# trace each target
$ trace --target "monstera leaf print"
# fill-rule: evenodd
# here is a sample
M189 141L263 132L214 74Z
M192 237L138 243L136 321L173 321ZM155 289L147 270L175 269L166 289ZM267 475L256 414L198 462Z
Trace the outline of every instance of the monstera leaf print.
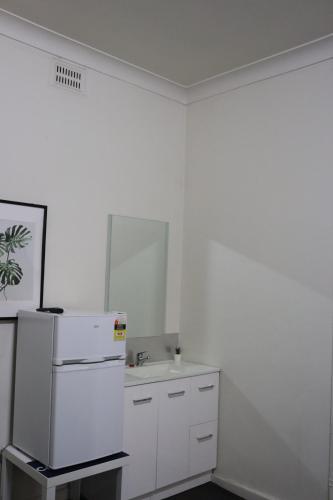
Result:
M5 232L5 239L7 247L7 251L14 253L17 248L23 248L28 245L28 244L31 239L30 231L25 227L21 225L14 225L14 226L7 228Z
M0 259L4 257L4 261L0 261L0 292L2 292L4 299L7 300L6 289L9 286L16 286L20 284L23 276L23 271L20 265L12 258L10 258L10 254L14 254L21 249L27 246L32 238L30 230L26 226L16 224L7 228L5 231L0 233Z
M22 279L23 273L21 267L12 259L0 264L0 282L2 286L13 285L18 285Z
M1 257L7 253L7 247L5 235L4 233L0 233L0 257Z

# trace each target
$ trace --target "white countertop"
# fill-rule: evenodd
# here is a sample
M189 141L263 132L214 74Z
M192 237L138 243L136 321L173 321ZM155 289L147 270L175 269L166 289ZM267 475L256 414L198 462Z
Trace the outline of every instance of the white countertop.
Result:
M164 362L146 363L141 367L126 368L125 373L125 387L126 387L164 381L188 377L219 372L221 368L183 361L179 365L172 361L162 361Z

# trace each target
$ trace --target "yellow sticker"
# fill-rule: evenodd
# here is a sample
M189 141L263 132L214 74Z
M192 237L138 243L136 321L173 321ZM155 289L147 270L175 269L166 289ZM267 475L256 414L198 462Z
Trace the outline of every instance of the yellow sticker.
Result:
M117 341L124 341L126 338L126 324L124 323L120 323L118 319L115 321L114 328L114 340Z
M114 340L117 341L124 341L126 338L126 329L114 329Z

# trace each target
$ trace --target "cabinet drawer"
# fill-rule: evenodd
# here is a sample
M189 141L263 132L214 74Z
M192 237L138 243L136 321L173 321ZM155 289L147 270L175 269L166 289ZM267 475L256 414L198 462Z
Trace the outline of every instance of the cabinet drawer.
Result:
M193 475L208 471L216 467L217 439L217 421L213 422L210 422L203 424L192 426L190 430L190 475Z
M219 373L213 373L211 374L196 376L191 378L191 409L190 424L194 425L210 421L218 420L218 405L219 383Z

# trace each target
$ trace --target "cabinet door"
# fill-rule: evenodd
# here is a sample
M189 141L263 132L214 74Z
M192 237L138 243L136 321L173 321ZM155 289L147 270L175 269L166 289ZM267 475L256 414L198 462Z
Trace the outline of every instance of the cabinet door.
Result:
M214 373L210 374L197 376L191 378L191 414L190 421L191 425L194 425L217 420L218 416L218 406L219 384L219 373Z
M125 407L124 430L124 451L130 454L130 464L123 469L123 498L132 498L153 491L156 487L156 461L157 439L158 392L158 384L146 384L142 385L125 388Z
M164 382L160 384L160 402L159 415L158 438L157 467L157 488L160 488L188 477L189 473L189 419L190 397L190 383L189 379L180 379L168 382Z

